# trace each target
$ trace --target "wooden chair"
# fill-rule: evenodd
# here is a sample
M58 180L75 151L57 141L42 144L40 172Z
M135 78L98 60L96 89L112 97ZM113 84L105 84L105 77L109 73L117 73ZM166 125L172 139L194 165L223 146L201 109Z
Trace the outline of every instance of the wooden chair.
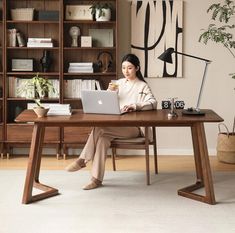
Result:
M152 145L154 150L154 158L155 174L159 173L158 172L157 155L156 135L156 131L155 127L151 127L152 131L152 140L148 140L149 145L146 145L145 138L146 137L142 137L127 139L116 139L111 142L112 156L113 170L116 171L116 165L115 161L117 149L141 149L145 150L146 166L146 181L148 186L150 183L150 178L149 159L149 146ZM149 136L147 135L146 135L147 137Z

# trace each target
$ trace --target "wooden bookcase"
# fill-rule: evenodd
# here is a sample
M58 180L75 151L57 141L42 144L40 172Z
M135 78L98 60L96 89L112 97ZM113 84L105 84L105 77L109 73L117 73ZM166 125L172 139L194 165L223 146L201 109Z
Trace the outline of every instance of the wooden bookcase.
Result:
M27 108L27 103L34 103L33 99L29 99L9 96L9 89L12 88L10 82L11 77L26 79L30 79L37 73L42 76L52 80L58 80L59 84L59 93L58 98L45 98L40 101L47 103L66 103L70 104L72 108L82 108L82 106L80 98L67 98L65 94L65 82L76 79L87 80L97 80L102 88L106 89L110 80L117 78L117 59L118 55L117 36L117 0L100 0L98 1L84 0L9 0L2 0L0 4L1 17L0 24L0 59L1 63L0 72L0 109L0 139L2 155L9 155L12 148L21 147L28 148L31 140L32 129L32 125L28 123L22 124L18 124L14 122L15 117L23 110ZM46 134L45 147L51 147L56 148L57 157L62 153L62 147L66 150L72 145L83 145L91 129L85 128L52 128L46 128ZM91 5L95 2L107 2L112 4L112 17L110 21L103 22L101 21L78 19L66 20L66 10L69 5L76 6ZM22 35L26 43L29 38L51 38L53 41L53 47L20 47L17 45L13 47L9 45L9 29L16 29ZM81 47L81 36L90 36L90 30L101 31L112 31L113 43L111 46L96 46L93 40L92 47ZM70 62L92 62L95 69L94 73L69 73L68 70ZM11 10L19 8L34 8L34 16L33 20L12 20ZM33 71L12 71L12 59L33 59L34 64ZM105 74L95 67L100 63L100 55L105 53L111 56L108 61L111 60L111 67ZM44 50L49 51L52 60L52 64L47 72L42 72L42 66L40 63ZM56 11L59 15L57 20L39 20L38 15L39 11ZM72 39L69 32L72 26L79 27L81 34L78 38L78 47L71 47Z

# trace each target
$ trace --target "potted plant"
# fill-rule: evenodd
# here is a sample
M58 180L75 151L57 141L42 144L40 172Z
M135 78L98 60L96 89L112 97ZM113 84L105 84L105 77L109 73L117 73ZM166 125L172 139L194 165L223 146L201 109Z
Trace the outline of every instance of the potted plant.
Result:
M111 17L111 11L112 7L111 3L98 2L94 2L96 3L93 3L91 7L89 8L92 9L91 14L95 16L96 21L110 21Z
M234 22L235 10L235 5L234 1L228 0L224 0L224 4L218 3L213 4L208 7L207 13L212 12L212 20L216 20L220 22L220 24L218 27L215 23L209 25L207 29L203 29L203 33L201 34L199 38L199 42L204 42L202 43L207 44L209 40L210 41L221 44L229 51L233 58L235 58L235 52L231 49L235 49L235 41L233 37L232 30L233 29L235 28L235 24L231 23ZM231 73L230 76L235 79L235 73Z
M218 26L214 23L209 25L207 29L203 31L199 38L199 42L206 44L210 41L223 45L225 49L229 51L233 58L235 58L235 51L234 53L235 45L235 41L233 37L233 33L232 31L235 27L234 21L235 11L235 5L234 1L228 0L224 0L224 3L216 3L209 6L207 13L212 12L211 20L215 20L220 21L216 23L220 26ZM217 154L219 161L229 163L235 163L235 144L234 146L235 138L235 117L234 120L232 132L230 132L225 124L219 124L219 132L217 140ZM226 132L220 132L220 125L224 125L226 129ZM235 73L231 73L230 76L235 79Z
M38 73L31 79L25 81L22 85L18 87L18 93L22 95L20 96L24 96L27 98L33 98L36 104L38 106L34 108L35 113L39 116L37 117L42 117L46 115L49 109L50 108L45 108L41 103L40 99L41 99L47 96L49 91L55 92L55 90L50 80L47 79L43 77L40 77Z

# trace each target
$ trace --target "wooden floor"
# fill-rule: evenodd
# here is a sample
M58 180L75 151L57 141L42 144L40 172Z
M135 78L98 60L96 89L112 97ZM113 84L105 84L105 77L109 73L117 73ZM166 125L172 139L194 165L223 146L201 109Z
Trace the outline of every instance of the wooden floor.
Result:
M159 172L168 172L191 171L195 171L194 162L193 156L167 156L158 156ZM117 156L116 162L117 170L134 171L145 171L145 160L144 156L137 155L139 156ZM68 156L67 160L61 159L57 160L55 156L49 155L51 156L43 156L42 161L41 169L50 170L63 170L65 167L67 165L78 157L72 156ZM24 156L15 155L10 157L10 159L0 159L0 169L26 169L27 165L28 157ZM216 156L210 156L210 162L212 171L235 171L235 164L227 164L219 162L218 161ZM106 165L106 170L112 170L112 165L110 157L108 157ZM153 169L153 159L151 155L151 169ZM90 169L90 164L84 169Z

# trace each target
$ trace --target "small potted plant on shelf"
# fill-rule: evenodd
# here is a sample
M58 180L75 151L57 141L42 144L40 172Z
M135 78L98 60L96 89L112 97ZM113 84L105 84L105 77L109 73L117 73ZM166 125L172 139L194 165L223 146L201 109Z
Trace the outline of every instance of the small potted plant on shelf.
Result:
M41 103L40 99L45 98L48 94L49 91L55 92L55 90L51 82L51 81L46 78L42 77L40 77L38 73L34 76L34 77L25 81L22 85L18 87L18 93L22 96L26 97L27 98L33 98L36 104L38 106L34 108L35 113L39 116L37 117L42 117L46 115L49 110L49 108L45 108Z
M92 8L91 14L95 16L96 21L110 21L111 17L111 13L112 5L111 3L98 2L94 2L90 8L91 10Z

